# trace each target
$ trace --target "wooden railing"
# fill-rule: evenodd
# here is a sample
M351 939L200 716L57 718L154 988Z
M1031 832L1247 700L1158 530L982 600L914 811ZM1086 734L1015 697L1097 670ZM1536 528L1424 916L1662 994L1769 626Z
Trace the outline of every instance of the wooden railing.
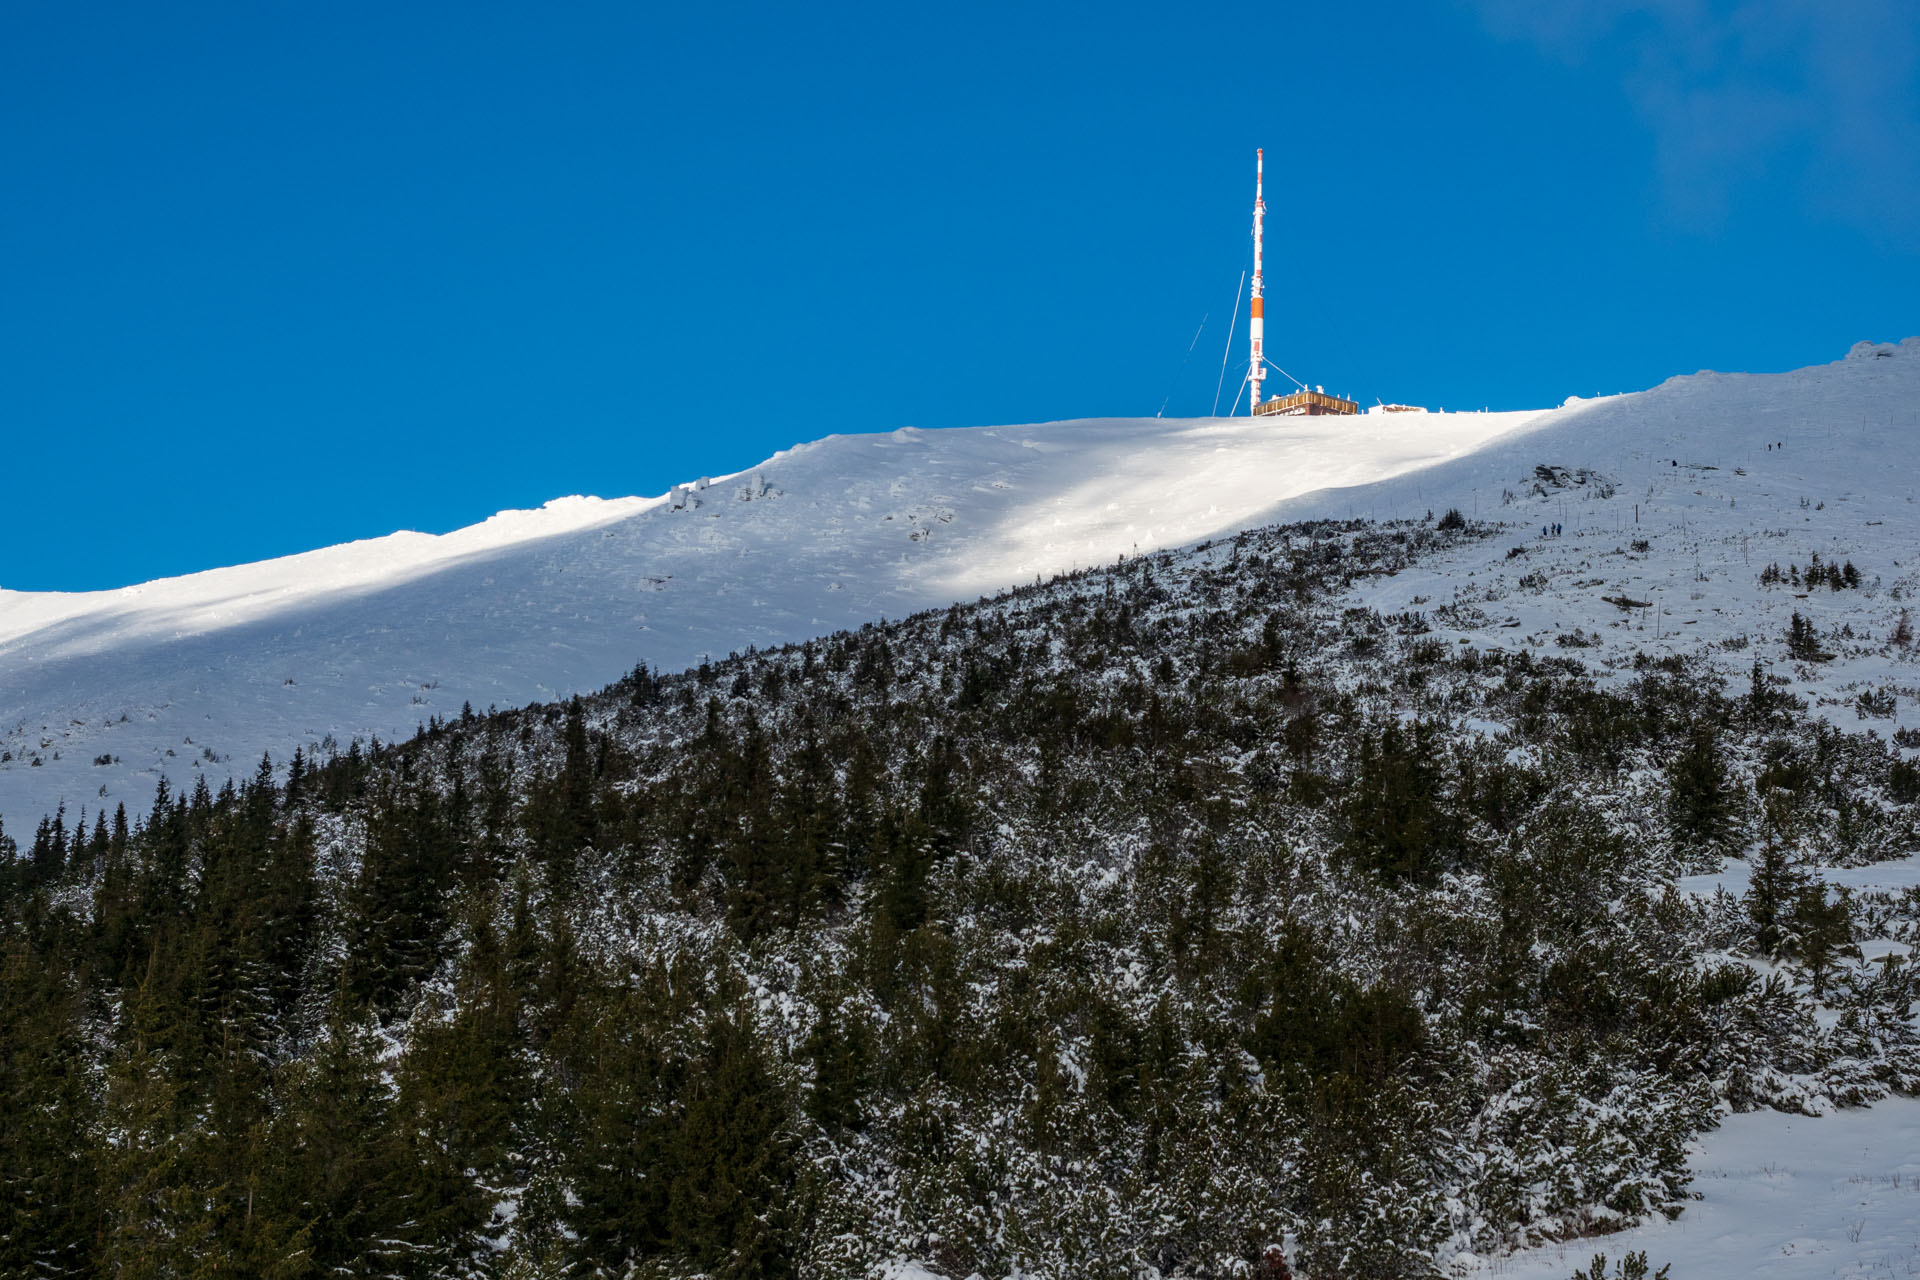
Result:
M1297 415L1315 413L1330 415L1350 415L1359 413L1359 406L1356 402L1318 392L1302 391L1287 396L1277 397L1255 406L1253 411L1255 415Z

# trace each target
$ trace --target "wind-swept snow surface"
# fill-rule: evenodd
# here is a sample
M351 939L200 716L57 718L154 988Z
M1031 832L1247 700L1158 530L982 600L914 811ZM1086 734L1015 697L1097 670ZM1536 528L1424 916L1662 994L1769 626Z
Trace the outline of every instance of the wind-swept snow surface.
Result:
M1709 652L1728 677L1744 680L1756 657L1831 718L1854 728L1920 726L1914 649L1888 644L1920 588L1920 337L1897 344L1859 344L1844 361L1779 375L1700 374L1676 378L1648 392L1571 405L1465 458L1370 488L1353 500L1362 511L1405 510L1418 498L1507 523L1510 536L1420 563L1412 572L1368 585L1354 599L1384 613L1421 612L1443 638L1577 656L1592 668L1628 670L1635 652ZM1817 644L1798 656L1787 651L1786 635L1796 612L1812 627ZM1817 563L1854 569L1843 584L1806 579ZM1862 694L1880 698L1862 710Z
M1464 455L1534 420L1528 413L1295 420L1093 420L1029 426L837 436L784 451L757 469L695 491L681 508L668 499L566 499L439 537L409 533L118 590L83 594L0 592L0 753L0 816L18 830L64 802L70 814L122 801L143 809L163 775L175 789L250 771L266 751L283 765L296 745L409 735L426 719L596 689L643 662L673 670L740 648L796 640L997 590L1026 580L1260 523L1287 501L1325 488L1358 486Z
M407 534L117 591L77 595L0 593L0 807L18 832L55 806L143 805L162 776L179 789L330 738L403 736L428 717L593 689L642 661L668 668L966 598L1068 569L1285 519L1463 515L1505 525L1500 538L1466 538L1390 577L1360 579L1341 604L1394 616L1401 632L1447 643L1576 657L1596 677L1628 679L1647 655L1682 651L1743 688L1751 669L1853 732L1920 730L1919 619L1906 617L1920 579L1920 340L1859 347L1837 363L1776 375L1692 374L1650 390L1533 413L1264 420L1112 420L826 438L679 499L567 499L440 537ZM1699 1199L1676 1220L1504 1258L1451 1258L1456 1273L1561 1280L1595 1253L1644 1249L1678 1279L1920 1276L1920 1101L1898 1098L1813 1118L1774 1111L1730 1116L1700 1140L1692 1165ZM1823 881L1859 894L1907 894L1920 884L1913 850L1888 862L1822 869ZM1743 891L1749 868L1739 860L1676 886L1697 895ZM1858 938L1867 962L1911 951L1910 934ZM886 1275L932 1274L903 1258Z
M1843 361L1779 375L1691 375L1650 390L1535 413L1370 415L1346 418L1118 420L826 437L693 493L688 501L567 499L440 537L408 533L257 564L85 595L0 592L0 767L0 813L17 829L54 808L146 803L161 776L177 788L250 770L264 751L283 763L296 745L408 734L428 718L594 689L643 661L672 670L741 647L785 642L1283 518L1422 515L1449 507L1511 524L1513 534L1365 589L1357 604L1424 612L1441 633L1563 652L1563 635L1599 665L1636 647L1773 646L1797 608L1826 635L1882 636L1919 585L1920 342L1861 344ZM1806 675L1841 713L1892 670L1846 651ZM1806 566L1812 553L1858 566L1863 586L1838 592L1758 583L1767 564ZM1752 658L1727 650L1729 672Z
M1920 1100L1896 1098L1815 1118L1764 1111L1730 1116L1703 1138L1691 1163L1698 1202L1671 1222L1659 1219L1621 1233L1533 1250L1488 1264L1483 1274L1515 1280L1562 1280L1603 1252L1614 1266L1628 1252L1646 1252L1652 1268L1671 1265L1673 1280L1864 1280L1920 1276Z

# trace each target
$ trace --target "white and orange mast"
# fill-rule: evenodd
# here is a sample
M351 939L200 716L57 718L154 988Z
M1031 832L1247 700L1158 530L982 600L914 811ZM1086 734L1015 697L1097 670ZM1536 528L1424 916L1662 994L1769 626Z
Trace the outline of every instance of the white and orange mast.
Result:
M1256 200L1253 212L1253 239L1254 253L1250 300L1250 333L1251 353L1248 380L1251 387L1250 412L1256 411L1261 401L1261 389L1264 376L1263 340L1264 336L1262 260L1263 256L1263 222L1265 210L1263 195L1263 149L1256 149Z

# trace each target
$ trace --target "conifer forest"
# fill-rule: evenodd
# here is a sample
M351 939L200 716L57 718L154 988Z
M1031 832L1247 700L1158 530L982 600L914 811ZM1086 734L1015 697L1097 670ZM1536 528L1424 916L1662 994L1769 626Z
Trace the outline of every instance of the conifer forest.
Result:
M1731 1111L1843 1108L1920 1087L1909 965L1861 961L1856 936L1916 937L1920 891L1845 893L1806 870L1887 858L1914 846L1920 773L1878 735L1818 718L1792 690L1791 667L1862 639L1815 633L1753 637L1751 672L1734 686L1682 657L1435 639L1424 616L1341 607L1340 590L1496 528L1451 513L1439 520L1292 524L1066 576L960 606L665 674L644 667L592 697L430 721L416 737L263 760L251 782L157 794L142 812L63 813L0 835L0 1276L159 1277L861 1277L904 1257L946 1276L1438 1278L1454 1256L1601 1234L1688 1203L1687 1142ZM1684 894L1674 883L1736 854L1753 868L1745 896ZM1787 569L1844 589L1854 566Z

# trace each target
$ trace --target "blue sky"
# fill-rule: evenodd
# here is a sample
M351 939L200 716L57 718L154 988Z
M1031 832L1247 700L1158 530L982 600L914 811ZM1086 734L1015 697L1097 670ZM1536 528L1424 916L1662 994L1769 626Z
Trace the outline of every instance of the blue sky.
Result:
M1452 407L1524 407L1647 385L1700 368L1768 370L1838 358L1854 340L1920 333L1920 7L1911 0L1858 0L1835 22L1805 0L1594 0L1318 6L672 6L653 4L88 5L14 0L0 52L0 459L8 537L0 541L0 588L64 590L112 586L407 528L440 531L566 493L651 493L827 433L1209 410L1248 240L1253 148L1270 156L1268 352L1297 377L1357 396Z

